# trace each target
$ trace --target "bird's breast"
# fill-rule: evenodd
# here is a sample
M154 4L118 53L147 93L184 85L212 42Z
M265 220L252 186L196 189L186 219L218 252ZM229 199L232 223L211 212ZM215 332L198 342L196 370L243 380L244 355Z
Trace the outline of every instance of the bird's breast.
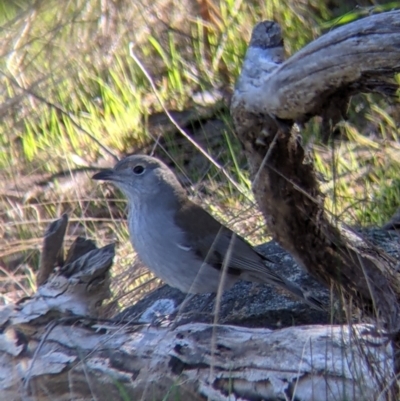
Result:
M216 292L220 283L220 272L202 261L198 259L190 245L186 243L185 235L179 227L175 224L173 214L168 212L158 213L153 211L149 214L147 210L139 210L131 209L128 218L128 223L131 242L141 261L157 276L171 286L180 290L185 293L203 293ZM230 286L234 283L228 280L225 286Z

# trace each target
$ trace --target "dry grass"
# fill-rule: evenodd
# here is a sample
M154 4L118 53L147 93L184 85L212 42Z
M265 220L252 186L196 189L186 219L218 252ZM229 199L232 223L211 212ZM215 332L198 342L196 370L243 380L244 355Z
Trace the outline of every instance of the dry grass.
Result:
M118 243L113 290L121 306L128 305L159 284L142 268L138 268L128 238L125 222L125 201L111 187L95 185L89 178L96 167L114 164L114 157L133 152L153 152L171 164L187 187L189 194L222 221L255 244L269 238L262 219L254 204L244 158L230 122L227 104L253 26L259 19L273 18L281 23L286 40L286 51L290 54L318 35L320 23L331 17L323 2L316 0L292 2L256 2L226 1L201 11L195 1L125 2L77 0L65 3L52 1L10 6L3 14L0 61L2 65L0 143L0 271L1 286L0 303L5 304L35 291L34 275L38 265L41 238L48 223L65 212L71 215L66 246L78 235L95 239L99 246L114 241ZM327 195L327 208L344 221L354 224L379 224L386 220L399 204L399 153L397 124L398 107L370 97L357 100L350 114L350 121L340 129L350 140L336 140L334 149L320 144L318 121L310 122L304 134L318 169L326 179L322 186ZM166 119L157 129L151 121L164 108L170 110L194 110L201 116L178 119L179 125L208 154L209 160ZM198 94L217 89L222 95L206 106L196 103ZM135 42L134 52L142 66L129 57L128 42ZM210 162L210 158L218 162L223 171Z

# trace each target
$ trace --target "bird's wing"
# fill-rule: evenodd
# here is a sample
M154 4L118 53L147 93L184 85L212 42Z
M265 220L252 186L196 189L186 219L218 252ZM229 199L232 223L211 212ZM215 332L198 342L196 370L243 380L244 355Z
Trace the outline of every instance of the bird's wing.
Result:
M269 270L263 263L264 260L271 262L270 260L257 252L242 238L220 223L206 211L199 206L192 202L185 202L175 215L175 222L185 234L185 243L178 245L183 249L191 250L203 261L218 269L222 268L225 258L230 258L226 261L228 268L228 272L235 275L239 275L244 271L262 274Z
M194 203L186 203L178 211L175 217L175 221L185 234L185 243L180 246L195 253L200 260L221 271L226 263L227 274L239 276L246 280L263 282L279 286L299 298L306 301L310 305L318 309L323 309L321 302L311 296L306 295L301 288L282 277L265 265L265 261L271 261L256 251L245 240L217 221L206 211Z

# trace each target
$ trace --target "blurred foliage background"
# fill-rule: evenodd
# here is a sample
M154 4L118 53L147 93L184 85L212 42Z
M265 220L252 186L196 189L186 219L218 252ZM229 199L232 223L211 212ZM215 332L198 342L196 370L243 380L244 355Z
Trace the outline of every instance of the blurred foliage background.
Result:
M372 13L382 12L400 7L400 1L288 0L140 0L74 0L61 2L53 0L3 0L0 5L0 214L0 305L35 291L34 273L37 268L42 235L49 222L66 212L70 215L67 243L79 235L94 238L99 245L118 241L114 288L120 306L130 304L160 283L135 260L129 241L124 218L126 202L114 188L91 182L90 177L97 168L113 165L117 157L136 152L153 153L173 167L193 198L200 202L222 221L254 243L268 239L268 231L254 203L244 157L232 127L229 112L229 99L245 53L252 28L260 20L273 19L282 25L287 57L323 33ZM328 143L321 138L319 119L312 120L302 131L305 143L322 178L321 187L327 196L326 207L342 221L356 226L381 225L399 208L400 182L399 106L397 100L390 100L371 95L361 95L353 98L348 120L341 123ZM215 163L203 156L200 147ZM165 113L166 109L173 116L174 122Z

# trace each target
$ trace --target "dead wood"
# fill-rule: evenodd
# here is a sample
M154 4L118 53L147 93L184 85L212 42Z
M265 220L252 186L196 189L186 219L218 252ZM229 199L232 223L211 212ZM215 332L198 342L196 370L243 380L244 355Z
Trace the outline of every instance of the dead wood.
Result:
M251 169L255 196L275 239L312 275L329 288L333 287L341 291L365 313L378 319L390 331L396 332L400 326L400 281L395 261L379 249L373 246L348 227L339 224L334 217L328 215L324 208L324 197L320 190L312 163L306 159L299 132L294 127L294 121L305 121L313 115L322 115L336 123L348 103L350 94L365 91L382 91L391 95L395 87L393 77L400 69L400 10L368 17L328 33L310 44L286 61L282 61L283 45L279 26L273 22L264 22L257 25L254 30L232 101L231 109L236 131L244 147Z
M68 222L68 217L66 213L60 219L50 224L45 234L39 269L37 276L37 286L42 285L50 275L57 263L62 266L63 262L63 241Z
M144 317L153 315L155 305L170 300L158 299L141 313L140 323L125 323L95 318L101 304L109 295L109 274L114 254L113 244L97 250L92 241L79 238L72 246L64 266L57 266L33 297L21 300L17 305L10 305L0 310L0 398L10 400L117 400L121 399L144 400L225 400L232 399L251 400L255 399L360 400L374 400L386 398L393 374L393 348L385 335L366 325L348 326L321 325L292 327L275 330L193 322L174 328L165 320L160 324L153 324ZM65 217L52 225L53 229L63 224Z

